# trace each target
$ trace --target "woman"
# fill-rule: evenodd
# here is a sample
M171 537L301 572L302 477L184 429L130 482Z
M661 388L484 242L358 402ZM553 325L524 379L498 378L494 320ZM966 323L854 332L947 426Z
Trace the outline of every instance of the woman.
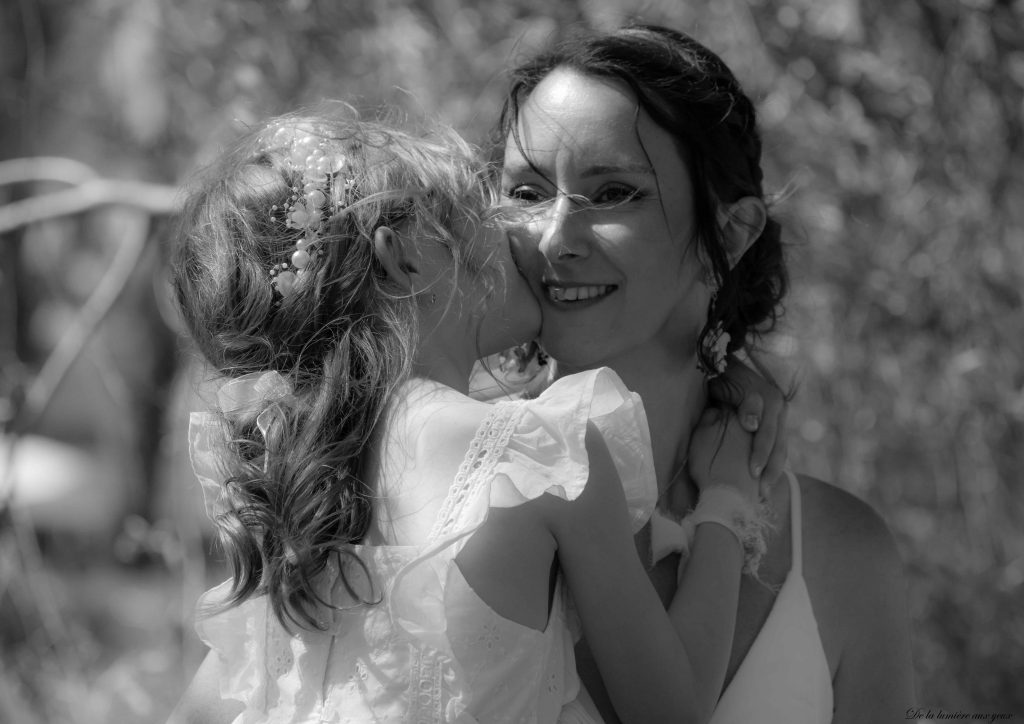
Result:
M502 192L508 206L517 210L517 228L510 232L518 261L542 303L542 343L564 374L608 365L644 400L650 424L662 505L674 519L692 507L696 490L684 482L689 437L706 403L705 371L718 371L724 346L733 352L774 323L787 285L778 226L764 200L758 131L752 104L722 60L685 34L655 26L633 26L613 32L578 35L517 68L501 122L505 147ZM902 573L893 540L876 512L847 493L805 475L773 488L769 500L778 521L757 577L744 576L726 686L712 722L859 723L902 720L913 699ZM675 554L651 567L649 578L666 602L675 593ZM580 651L585 683L607 721L616 721L599 678Z

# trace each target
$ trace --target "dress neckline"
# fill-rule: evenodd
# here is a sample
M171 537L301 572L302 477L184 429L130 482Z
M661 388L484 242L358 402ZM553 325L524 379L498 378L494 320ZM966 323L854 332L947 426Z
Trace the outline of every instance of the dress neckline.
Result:
M767 616L729 684L724 690L709 724L731 724L754 720L768 724L822 724L831 720L834 701L830 670L806 584L802 574L802 503L799 483L793 472L785 471L790 487L792 558L790 568Z

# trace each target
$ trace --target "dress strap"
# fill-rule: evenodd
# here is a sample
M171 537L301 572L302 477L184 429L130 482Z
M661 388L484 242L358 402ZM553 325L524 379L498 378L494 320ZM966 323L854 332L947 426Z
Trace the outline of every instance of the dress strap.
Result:
M791 571L802 576L802 565L803 561L802 548L802 504L800 487L796 475L788 469L784 472L789 482L791 497L791 534L792 548L791 555L792 559L791 566Z
M495 403L476 431L455 478L438 513L428 539L431 543L435 543L454 532L459 526L459 520L473 499L481 483L490 479L495 465L525 410L521 404L513 401L501 401Z

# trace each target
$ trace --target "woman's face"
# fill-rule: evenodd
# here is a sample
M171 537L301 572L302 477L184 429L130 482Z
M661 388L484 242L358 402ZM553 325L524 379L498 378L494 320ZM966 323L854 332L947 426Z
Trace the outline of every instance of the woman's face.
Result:
M611 365L629 355L667 355L669 360L695 355L698 336L706 314L709 290L702 284L694 237L693 195L689 172L673 139L642 110L632 92L622 83L588 76L566 69L557 69L547 76L524 102L518 119L519 139L507 138L501 191L506 205L523 207L510 231L516 257L540 302L543 319L541 340L550 355L571 369Z

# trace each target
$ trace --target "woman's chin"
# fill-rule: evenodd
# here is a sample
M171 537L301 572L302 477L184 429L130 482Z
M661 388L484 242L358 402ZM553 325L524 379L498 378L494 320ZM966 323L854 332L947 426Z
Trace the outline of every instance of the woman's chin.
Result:
M548 355L558 362L560 370L581 370L601 366L605 357L595 347L591 340L579 340L575 342L564 337L552 339L553 335L545 336L542 331L540 338L541 344Z

